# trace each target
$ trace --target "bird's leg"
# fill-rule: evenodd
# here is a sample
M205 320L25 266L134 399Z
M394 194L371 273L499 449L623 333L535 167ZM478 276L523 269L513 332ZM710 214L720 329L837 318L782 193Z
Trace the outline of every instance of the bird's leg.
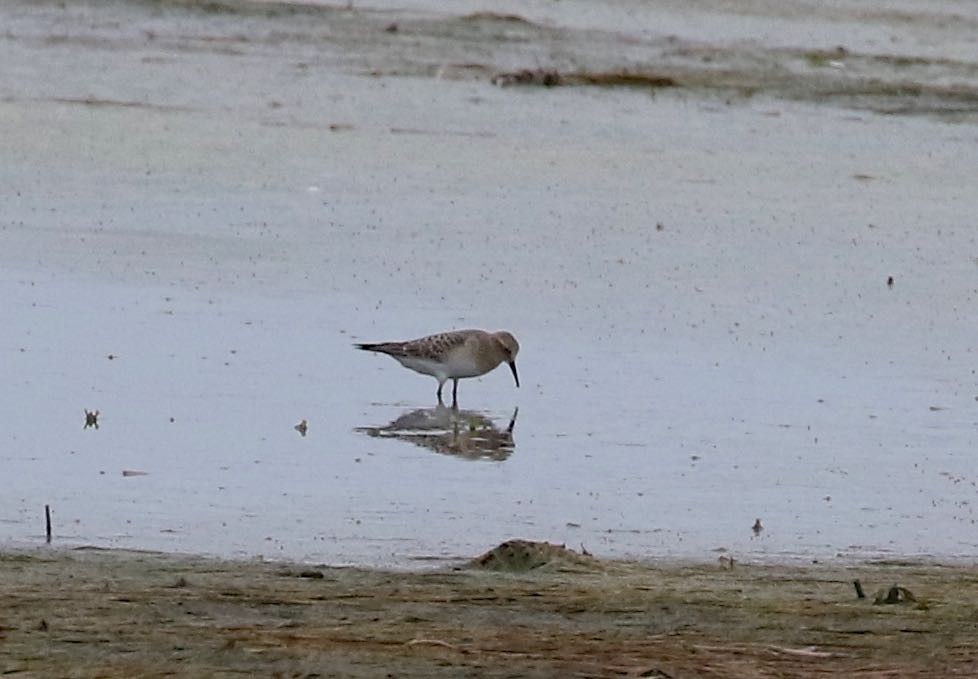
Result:
M439 382L437 393L437 399L439 405L444 405L443 400L442 394L442 390L445 382Z
M452 392L453 402L453 408L458 409L457 392L458 382L458 378L453 378L453 388Z

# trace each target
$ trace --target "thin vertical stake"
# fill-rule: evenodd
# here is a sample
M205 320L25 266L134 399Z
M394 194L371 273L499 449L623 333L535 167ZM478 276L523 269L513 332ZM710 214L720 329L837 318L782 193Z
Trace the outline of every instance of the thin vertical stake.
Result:
M46 504L45 507L46 529L46 541L49 545L52 540L52 530L51 519L50 506Z

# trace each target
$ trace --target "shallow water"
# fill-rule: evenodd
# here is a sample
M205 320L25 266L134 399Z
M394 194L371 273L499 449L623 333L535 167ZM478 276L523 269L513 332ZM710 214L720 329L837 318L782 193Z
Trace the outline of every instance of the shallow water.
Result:
M481 81L351 75L329 64L295 70L291 48L229 54L187 48L176 44L73 45L71 41L9 40L0 113L4 212L0 229L4 426L0 448L0 538L16 543L43 541L43 505L52 505L56 542L394 566L471 555L512 536L561 542L604 556L712 558L722 548L742 558L810 558L887 553L974 557L978 404L974 335L978 272L973 168L978 166L976 127L756 97L735 102L684 92L499 89ZM508 328L520 339L520 390L505 369L461 383L459 415L435 409L435 381L351 348L353 342L409 338L454 327ZM31 74L76 63L77 79L52 83ZM100 410L100 429L83 429L85 408ZM157 31L182 29L184 19L155 18ZM153 107L86 103L139 100L145 94ZM189 88L166 85L190 74ZM306 437L292 427L305 418Z
M604 555L701 557L720 547L744 555L790 557L888 553L973 554L973 395L955 391L949 370L938 379L868 359L822 370L800 364L775 346L760 352L680 348L669 354L650 348L645 356L624 342L564 339L561 352L542 349L558 337L525 333L524 388L517 392L503 371L461 385L461 416L434 409L434 381L406 372L391 360L355 353L341 329L364 313L320 303L231 296L215 299L151 288L84 287L89 300L79 305L74 291L51 282L6 286L20 301L4 312L15 341L8 340L4 509L7 536L17 541L40 541L43 503L53 505L57 541L223 554L280 556L344 563L402 563L418 558L462 556L514 535L568 542ZM82 407L101 410L99 430L83 430ZM748 529L758 516L766 527L759 537ZM305 438L291 427L302 418L309 422ZM511 438L504 435L518 403Z

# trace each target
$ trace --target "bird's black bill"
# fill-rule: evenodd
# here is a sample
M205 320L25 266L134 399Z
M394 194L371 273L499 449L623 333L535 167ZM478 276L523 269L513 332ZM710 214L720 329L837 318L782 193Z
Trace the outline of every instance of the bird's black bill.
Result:
M508 364L513 374L517 388L520 386L516 365L514 360Z

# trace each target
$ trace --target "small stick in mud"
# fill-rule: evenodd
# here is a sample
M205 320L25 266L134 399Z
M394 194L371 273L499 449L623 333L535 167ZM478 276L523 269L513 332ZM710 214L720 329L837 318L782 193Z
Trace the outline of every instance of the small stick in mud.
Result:
M45 507L46 533L46 543L50 544L52 540L52 526L51 519L50 506L46 504Z
M858 599L865 599L866 597L863 588L859 579L853 580L853 585L855 589L856 593Z

